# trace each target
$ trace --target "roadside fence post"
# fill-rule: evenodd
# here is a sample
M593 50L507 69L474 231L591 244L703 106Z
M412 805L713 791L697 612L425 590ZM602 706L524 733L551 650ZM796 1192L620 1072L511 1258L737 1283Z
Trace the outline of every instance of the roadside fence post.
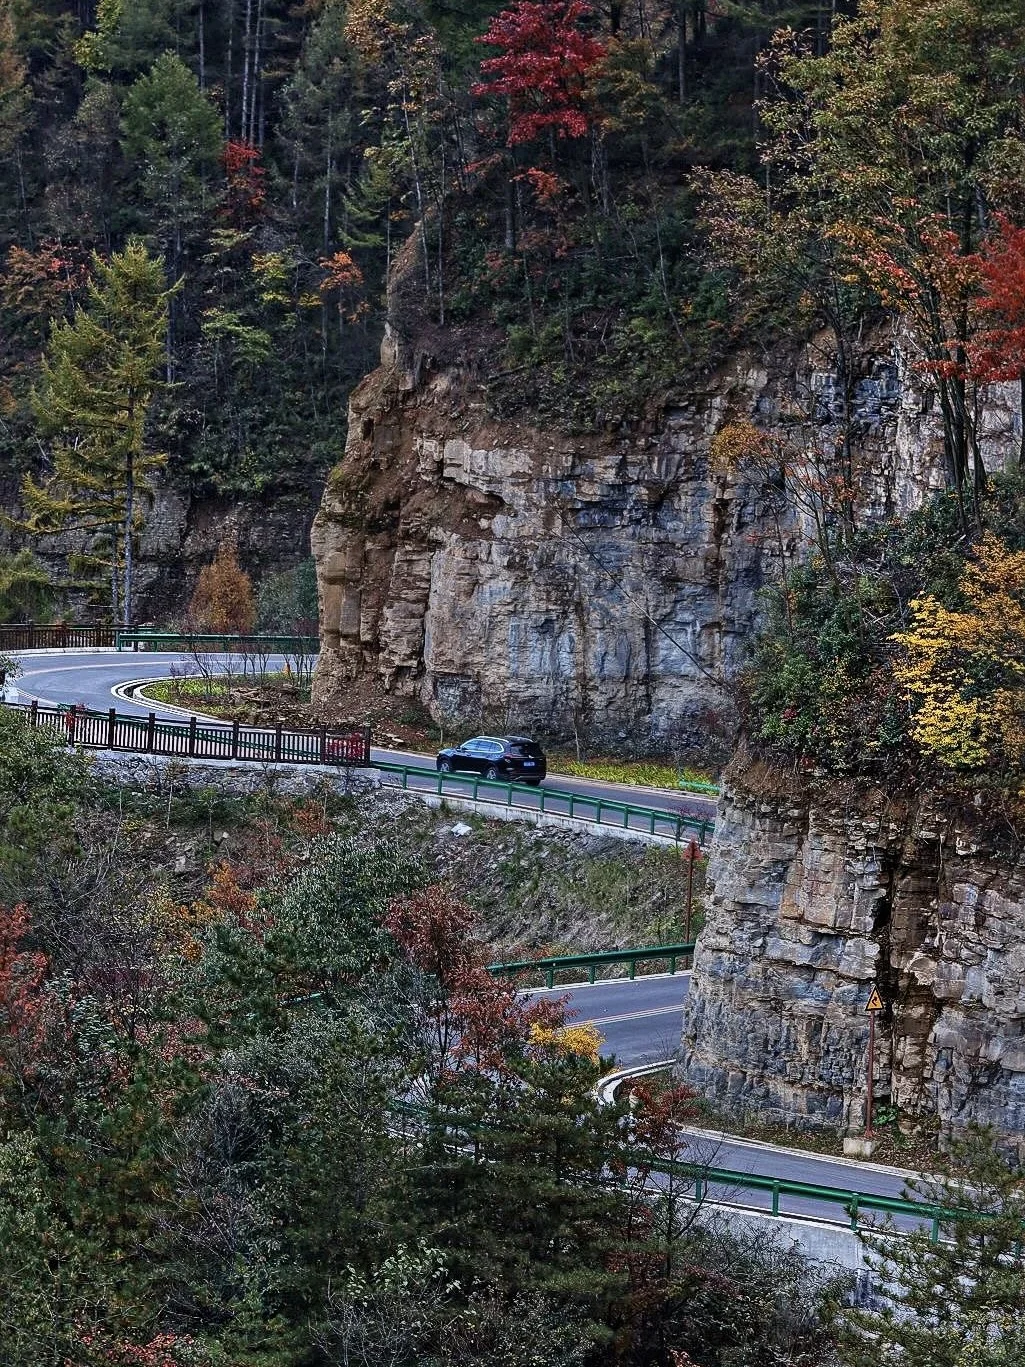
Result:
M280 762L282 757L282 727L279 723L275 728L274 758L275 762Z
M108 711L107 725L106 746L107 749L114 749L115 745L116 727L116 711L112 706Z
M240 723L236 717L232 724L231 753L231 758L234 760L238 758L239 750Z
M187 753L189 757L194 757L196 752L197 724L195 716L191 716L189 721Z
M156 723L156 717L154 712L148 713L146 749L147 753L153 753L155 741Z

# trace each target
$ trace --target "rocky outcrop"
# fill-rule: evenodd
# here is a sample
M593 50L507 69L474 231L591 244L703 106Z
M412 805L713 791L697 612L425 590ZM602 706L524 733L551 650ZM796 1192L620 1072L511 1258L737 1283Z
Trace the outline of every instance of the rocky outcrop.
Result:
M139 531L135 581L136 620L164 623L181 615L187 605L201 568L213 560L222 538L229 537L237 542L241 564L257 582L266 574L293 567L308 556L309 533L320 488L242 500L197 495L165 476L158 476ZM68 557L84 548L82 535L68 533L39 538L31 546L59 584L68 581ZM0 481L0 507L17 517L19 508L18 484ZM105 603L96 608L72 594L69 609L86 621L103 614ZM0 523L0 550L5 546L5 530Z
M315 679L314 701L327 720L344 710L352 682L368 674L388 691L420 699L440 721L579 735L646 746L699 744L722 697L718 685L742 656L758 611L758 591L781 558L795 555L805 530L795 521L777 538L765 489L711 470L709 444L724 422L745 418L771 422L780 414L810 413L824 443L835 439L836 378L823 363L821 338L770 359L737 356L655 421L579 437L490 418L485 391L456 366L438 372L412 361L390 336L379 368L352 395L346 456L331 476L311 535L320 584L322 651ZM858 482L863 511L880 517L915 505L943 482L937 419L896 341L881 337L874 358L865 361L856 396ZM991 465L1017 446L1017 389L1008 385L988 409L984 446Z
M934 1118L947 1131L973 1123L992 1124L1011 1140L1025 1146L1025 861L925 799L903 804L878 793L810 797L750 770L734 778L724 790L709 864L705 924L699 939L686 1011L679 1072L700 1090L730 1107L853 1129L863 1124L868 1026L865 1006L873 983L889 1005L878 1026L876 1095L909 1118Z

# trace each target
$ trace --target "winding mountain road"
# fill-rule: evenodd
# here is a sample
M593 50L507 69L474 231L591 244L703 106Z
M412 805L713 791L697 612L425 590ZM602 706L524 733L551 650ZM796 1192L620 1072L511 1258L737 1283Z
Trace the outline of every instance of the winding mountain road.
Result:
M647 975L632 981L624 978L575 987L538 991L530 995L566 997L577 1022L593 1021L604 1037L603 1052L615 1055L618 1067L638 1067L673 1058L679 1047L684 999L689 988L690 973ZM879 1165L841 1159L706 1133L694 1133L690 1159L716 1168L878 1196L900 1198L905 1192L909 1173ZM809 1197L789 1196L785 1202L785 1213L835 1222L844 1220L836 1205ZM714 1185L709 1192L713 1200L739 1203L748 1208L771 1210L772 1192L737 1191Z
M151 712L165 720L181 719L183 710L164 707L147 699L134 701L128 691L130 685L165 679L175 674L197 674L195 659L190 654L155 652L121 653L109 650L50 653L15 652L21 669L15 684L23 700L52 705L82 704L90 710L105 711L115 705L119 713L146 715ZM686 792L670 793L663 790L585 780L552 774L546 781L548 787L583 798L630 804L710 823L714 820L716 799ZM435 790L435 756L374 747L370 753L373 763L399 765L432 775L422 786ZM536 790L516 784L514 806L537 808L541 802ZM204 668L225 673L230 657L213 655L204 656ZM283 656L269 656L268 668L284 668ZM546 797L545 810L560 814L559 802ZM622 818L610 813L607 824L622 825ZM639 829L645 824L638 818L629 818L631 827ZM415 789L421 786L413 773L407 783ZM663 834L672 834L672 822L666 821ZM452 797L460 794L459 784L451 784Z
M619 1067L637 1067L673 1058L679 1046L684 998L689 986L689 973L601 981L595 985L553 989L553 995L566 996L579 1021L593 1021L603 1034L605 1051L615 1056ZM173 672L196 672L191 656L175 653L116 653L108 650L53 654L25 652L19 658L21 672L16 682L22 701L38 700L42 704L83 704L91 710L116 710L173 719L182 713L147 700L136 702L124 690L127 685L169 677ZM899 1197L904 1191L908 1174L876 1165L844 1162L827 1157L703 1133L694 1137L692 1159L718 1168L875 1195ZM561 790L621 802L630 801L667 812L712 820L715 800L696 795L614 785L553 775L550 780ZM835 1222L844 1222L835 1205L802 1196L788 1196L785 1213ZM772 1193L713 1187L709 1193L713 1200L742 1204L745 1208L771 1209ZM435 772L434 758L409 752L374 748L371 760ZM205 664L224 670L225 657L212 657Z

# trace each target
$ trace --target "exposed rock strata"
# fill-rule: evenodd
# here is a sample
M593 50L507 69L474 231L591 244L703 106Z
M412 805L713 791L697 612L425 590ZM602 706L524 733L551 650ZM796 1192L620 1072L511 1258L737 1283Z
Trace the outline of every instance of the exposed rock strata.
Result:
M710 709L721 703L715 682L740 659L757 612L757 593L781 554L791 556L804 537L797 524L778 547L762 490L709 469L710 440L726 421L812 410L827 444L835 438L836 381L812 345L775 356L772 364L738 356L655 423L579 437L490 419L484 392L458 369L424 373L387 338L381 367L352 396L346 457L331 475L311 539L319 570L322 646L313 699L326 719L344 707L345 686L363 672L376 676L387 690L421 699L439 719L527 730L538 728L646 744L699 741ZM882 338L876 359L866 363L856 396L858 480L863 511L881 517L919 503L928 490L942 486L937 421L898 345ZM996 390L986 418L985 450L995 465L1018 444L1017 389Z
M1025 1143L1025 861L998 851L972 830L921 801L908 807L876 794L825 803L801 793L759 796L740 778L724 791L709 867L706 922L698 941L694 974L686 1005L680 1071L705 1093L735 1107L854 1128L863 1124L867 1033L866 1001L874 981L893 1009L879 1021L876 1095L897 1105L906 1116L936 1117L946 1130L988 1122L1019 1143Z
M242 501L213 497L197 497L164 477L158 476L139 534L135 578L135 620L164 622L183 613L202 567L213 559L224 536L236 540L241 562L254 579L295 565L306 558L317 489L281 496L256 497ZM84 537L69 532L40 538L31 547L48 566L56 583L66 581L68 556L83 549ZM0 482L0 506L17 516L19 497L16 481ZM102 616L104 604L97 609L72 601L72 608ZM0 550L7 541L0 525Z

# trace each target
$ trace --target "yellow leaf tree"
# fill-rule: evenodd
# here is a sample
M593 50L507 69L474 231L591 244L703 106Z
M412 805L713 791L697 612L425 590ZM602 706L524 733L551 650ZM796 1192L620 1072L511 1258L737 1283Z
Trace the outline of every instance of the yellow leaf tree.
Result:
M959 581L960 607L947 608L931 595L912 601L913 620L909 629L892 638L903 650L894 674L903 688L911 711L911 733L922 750L947 768L964 773L983 770L1004 773L1018 769L1025 758L1025 551L1011 551L992 533L985 534Z

